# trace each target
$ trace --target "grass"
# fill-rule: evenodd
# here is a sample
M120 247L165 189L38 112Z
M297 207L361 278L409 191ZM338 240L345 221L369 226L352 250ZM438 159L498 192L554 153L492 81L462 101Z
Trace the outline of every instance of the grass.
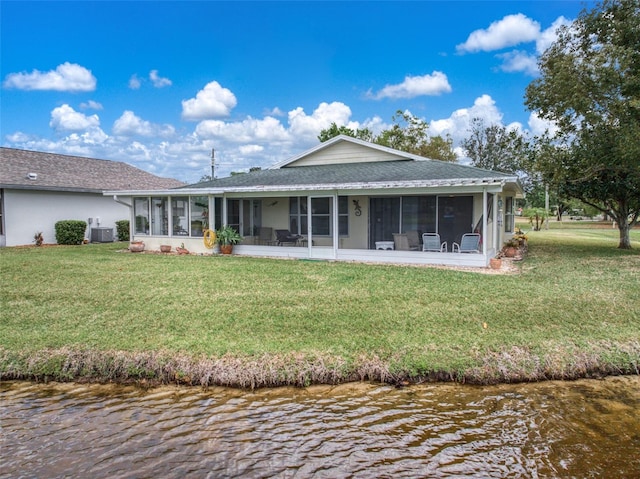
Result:
M444 379L482 383L580 377L599 374L638 373L640 363L640 230L630 232L634 251L617 250L618 231L584 224L581 228L559 228L529 233L529 254L517 274L495 275L435 268L213 256L181 256L125 253L126 244L13 248L0 248L0 378L100 380L143 380L243 386L337 382L358 379L390 381Z

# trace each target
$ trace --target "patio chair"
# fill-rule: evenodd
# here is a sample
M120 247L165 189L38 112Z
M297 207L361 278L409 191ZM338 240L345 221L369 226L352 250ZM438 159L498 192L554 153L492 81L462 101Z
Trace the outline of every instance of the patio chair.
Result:
M286 244L293 245L297 245L299 240L302 239L302 235L293 234L288 230L280 229L275 230L276 236L276 243L278 246L282 246Z
M409 249L415 251L419 251L421 248L420 239L420 235L418 231L416 230L407 230L406 232L407 240L408 238Z
M269 227L259 227L258 244L261 245L273 245L274 241L273 236L273 228Z
M425 233L422 235L423 241L423 246L422 250L426 252L447 252L447 242L441 242L440 235L436 233Z
M394 247L395 250L409 250L409 243L406 234L397 233L393 233Z
M480 233L468 233L462 235L460 244L454 242L452 248L452 252L465 253L481 253L480 248Z

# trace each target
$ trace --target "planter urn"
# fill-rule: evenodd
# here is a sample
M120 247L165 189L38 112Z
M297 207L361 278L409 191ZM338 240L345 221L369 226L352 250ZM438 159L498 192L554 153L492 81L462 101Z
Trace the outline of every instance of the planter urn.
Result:
M491 269L497 270L501 269L502 265L502 260L499 258L490 258L489 264Z
M171 245L161 245L160 247L160 251L163 253L169 253L171 250Z
M229 255L232 254L233 248L233 244L221 244L220 247L220 253L223 254Z
M515 257L517 254L517 248L515 247L511 247L511 246L505 248L504 253L505 256L511 258Z
M144 242L140 241L135 241L130 243L129 250L132 252L141 252L143 251L145 246Z

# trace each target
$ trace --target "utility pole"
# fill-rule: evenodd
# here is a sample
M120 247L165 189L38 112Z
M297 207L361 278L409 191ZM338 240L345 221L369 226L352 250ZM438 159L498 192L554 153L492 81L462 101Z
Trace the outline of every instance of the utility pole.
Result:
M215 179L215 149L212 148L211 153L211 176L212 180Z

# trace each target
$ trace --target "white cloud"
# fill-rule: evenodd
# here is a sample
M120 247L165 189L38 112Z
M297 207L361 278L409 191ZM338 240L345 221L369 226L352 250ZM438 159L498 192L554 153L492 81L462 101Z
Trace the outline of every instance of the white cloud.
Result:
M136 115L133 111L127 110L114 122L112 130L114 134L124 136L147 136L145 137L158 136L165 137L173 135L175 133L175 129L170 125L158 125L142 119Z
M455 111L451 114L449 118L434 120L429 123L429 133L432 135L450 135L456 145L468 136L473 118L481 118L487 125L494 124L501 124L503 116L496 106L495 102L490 96L485 94L475 100L473 106L469 108L462 108Z
M96 115L87 116L82 113L76 111L67 104L62 105L62 106L54 108L51 112L51 119L49 125L55 130L59 132L64 131L77 131L86 130L100 125L99 117Z
M137 74L133 74L129 80L128 85L129 88L135 90L139 89L141 86L141 81L137 76Z
M172 85L172 81L171 80L167 78L163 78L158 75L158 70L151 70L149 76L149 77L152 82L154 87L159 88Z
M22 90L43 90L66 91L70 92L93 91L95 90L97 82L91 71L77 64L65 62L52 71L42 72L35 70L30 73L12 73L7 76L4 82L4 87L9 88L14 88Z
M91 100L87 101L89 102L84 102L80 104L80 108L85 109L103 110L103 106L101 103Z
M431 75L415 76L407 76L402 83L394 85L388 85L375 94L369 93L370 96L376 99L389 98L412 98L425 95L438 95L451 92L451 87L445 74L435 70Z
M529 117L528 124L530 130L533 135L538 136L543 135L547 130L553 137L558 131L558 127L556 123L552 121L547 120L540 118L537 112L532 112Z
M506 72L523 72L534 77L539 71L537 61L537 57L522 51L515 50L507 53L497 55L497 57L502 59L503 63L500 69Z
M497 50L523 43L537 40L540 34L540 24L520 13L513 15L507 15L502 19L491 24L488 29L482 29L472 32L464 43L457 45L457 51L460 53Z
M221 86L216 80L207 84L204 88L197 93L196 97L191 99L182 101L182 118L186 120L200 120L210 118L229 116L232 109L236 106L237 102L235 95L228 89Z
M334 102L330 103L322 102L313 112L311 115L307 115L301 107L296 108L288 113L289 130L291 134L305 140L316 139L321 130L327 128L334 122L338 125L346 125L351 115L351 109L343 103L339 102Z
M272 117L266 117L261 120L249 117L240 122L226 122L218 120L204 120L197 125L195 132L198 137L205 139L215 139L235 143L247 143L259 141L265 142L272 141L281 141L289 139L289 135L279 120Z
M239 150L241 154L246 155L250 155L264 151L264 147L259 145L251 144L253 145L244 145L239 147Z
M556 41L557 37L557 30L562 26L569 26L573 24L572 20L567 19L563 16L559 16L553 23L550 27L541 32L540 36L536 39L536 52L541 55L550 45Z

